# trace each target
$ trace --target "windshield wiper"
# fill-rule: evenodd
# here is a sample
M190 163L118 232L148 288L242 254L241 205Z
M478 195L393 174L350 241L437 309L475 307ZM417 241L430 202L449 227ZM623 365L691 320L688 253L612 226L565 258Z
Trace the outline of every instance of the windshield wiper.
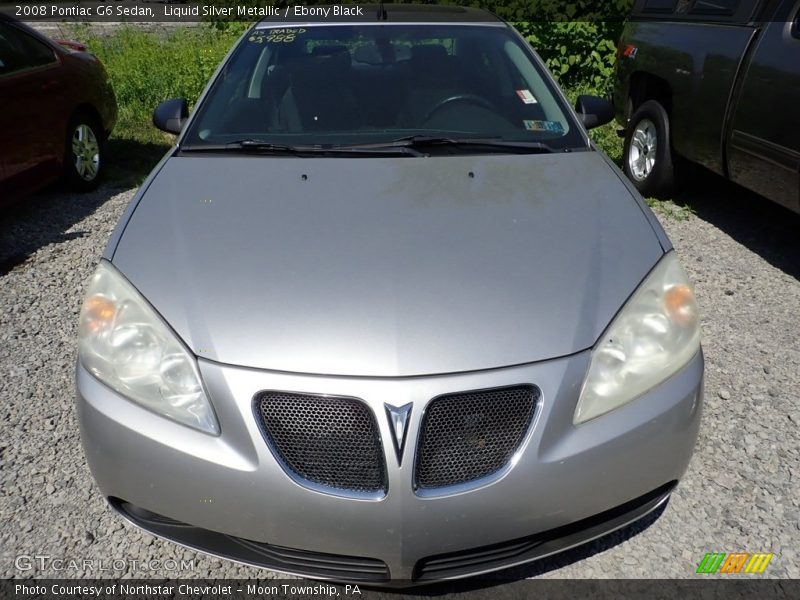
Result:
M181 150L190 152L199 151L205 152L236 151L271 154L288 154L296 156L341 154L346 155L369 155L373 156L401 154L415 156L422 156L423 154L411 147L402 145L394 146L381 145L377 147L309 145L294 145L278 144L264 140L248 138L223 144L194 145L184 146Z
M559 151L544 143L540 142L511 141L500 138L459 138L439 136L412 135L381 142L340 146L339 149L358 149L369 150L405 148L423 151L438 147L446 147L479 150L500 151L524 154L551 153Z
M288 145L252 138L237 140L224 144L193 145L185 146L181 150L191 152L209 152L232 151L271 154L288 154L296 156L311 155L368 155L373 156L402 154L419 157L428 155L430 150L437 147L446 147L490 151L500 151L523 154L551 153L559 151L544 143L540 142L512 141L496 138L463 138L439 136L412 135L381 142L339 145Z
M256 152L297 155L300 151L299 147L282 144L277 144L263 140L253 139L244 139L222 144L194 144L182 146L180 151L195 152L249 151Z
M295 154L299 152L298 147L284 144L278 144L264 140L254 139L242 139L225 144L230 149L241 149L267 152L288 153Z
M392 140L384 145L392 147L412 147L417 149L435 147L448 147L481 148L489 150L494 149L512 151L520 153L551 153L559 151L543 142L512 141L499 138L463 138L439 136L411 135Z

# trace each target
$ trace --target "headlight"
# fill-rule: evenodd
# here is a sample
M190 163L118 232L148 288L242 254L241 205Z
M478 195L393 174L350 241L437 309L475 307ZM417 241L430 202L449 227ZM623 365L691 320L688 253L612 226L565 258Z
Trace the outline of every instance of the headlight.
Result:
M700 335L698 309L693 290L673 251L662 258L617 316L592 351L591 364L580 394L573 421L577 424L585 422L617 408L635 399L667 379L688 363L700 348Z
M131 400L163 416L208 433L217 434L219 430L213 411L204 391L195 360L175 335L136 290L109 263L101 262L93 276L81 311L79 329L79 357L83 365L100 380Z

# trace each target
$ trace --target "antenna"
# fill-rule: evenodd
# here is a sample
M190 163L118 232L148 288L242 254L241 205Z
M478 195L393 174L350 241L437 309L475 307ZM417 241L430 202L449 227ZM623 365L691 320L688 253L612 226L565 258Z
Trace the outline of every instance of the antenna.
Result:
M380 0L377 15L378 20L380 20L384 21L388 20L388 15L386 9L385 9L383 0Z

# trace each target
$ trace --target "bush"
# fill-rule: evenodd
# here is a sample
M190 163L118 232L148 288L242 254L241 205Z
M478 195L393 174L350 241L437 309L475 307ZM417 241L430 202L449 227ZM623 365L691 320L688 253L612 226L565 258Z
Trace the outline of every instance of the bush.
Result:
M515 25L538 53L561 84L566 86L589 85L599 88L607 86L613 73L618 32L618 24L603 22L557 22L516 23Z
M563 86L591 85L596 88L604 88L613 74L616 46L622 30L623 22L632 8L633 0L573 0L567 3L563 0L422 0L430 4L460 4L486 9L514 25L538 53Z

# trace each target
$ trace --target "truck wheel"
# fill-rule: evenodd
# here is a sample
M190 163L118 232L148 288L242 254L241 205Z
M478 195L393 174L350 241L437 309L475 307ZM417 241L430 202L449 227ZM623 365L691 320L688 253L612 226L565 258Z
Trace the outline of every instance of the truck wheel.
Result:
M632 116L628 124L624 145L623 164L625 173L639 191L646 197L668 192L674 181L673 159L671 150L669 118L666 111L660 103L654 100L650 100L643 103Z
M64 166L64 178L67 185L72 189L83 192L93 190L98 186L104 168L105 158L105 141L102 130L95 118L84 112L78 112L70 120L67 127Z

